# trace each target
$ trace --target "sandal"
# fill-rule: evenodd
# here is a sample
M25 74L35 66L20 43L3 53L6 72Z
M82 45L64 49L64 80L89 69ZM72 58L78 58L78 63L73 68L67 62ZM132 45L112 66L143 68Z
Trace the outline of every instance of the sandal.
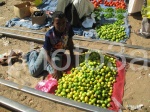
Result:
M9 65L13 64L19 60L17 56L13 56L9 58L8 57L7 64Z
M1 58L0 61L0 65L4 65L2 66L8 65L12 65L19 60L17 56L11 56L13 57Z

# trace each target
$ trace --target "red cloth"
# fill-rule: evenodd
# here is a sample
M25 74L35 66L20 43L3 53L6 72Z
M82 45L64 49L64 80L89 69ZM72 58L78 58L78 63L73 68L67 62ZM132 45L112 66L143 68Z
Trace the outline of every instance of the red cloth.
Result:
M58 81L55 79L51 77L53 76L49 74L46 80L43 80L39 82L38 83L35 88L35 89L48 93L55 94L55 90L56 90L58 85Z
M118 75L117 73L116 81L113 86L113 90L112 97L113 97L121 104L122 104L122 100L124 92L124 88L125 76L125 68L123 67L122 69L118 70ZM108 109L112 110L116 112L118 112L119 108L117 105L118 104L114 104L116 103L112 101L111 103L111 107ZM118 68L122 66L122 62L118 61L116 62L117 68Z

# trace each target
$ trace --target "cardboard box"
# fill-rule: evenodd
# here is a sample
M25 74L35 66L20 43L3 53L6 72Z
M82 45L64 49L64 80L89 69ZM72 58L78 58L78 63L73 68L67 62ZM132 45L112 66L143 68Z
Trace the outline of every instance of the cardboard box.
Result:
M39 8L38 10L36 6L30 6L30 9L31 15L36 11L40 11Z
M30 2L26 2L24 3L19 4L15 5L14 6L14 12L16 17L23 18L31 16L30 7L31 3L30 5Z
M39 12L40 11L36 11L32 14L31 19L32 17L32 24L44 25L46 22L46 15L44 11L43 15L39 16L35 16L34 14L35 12Z

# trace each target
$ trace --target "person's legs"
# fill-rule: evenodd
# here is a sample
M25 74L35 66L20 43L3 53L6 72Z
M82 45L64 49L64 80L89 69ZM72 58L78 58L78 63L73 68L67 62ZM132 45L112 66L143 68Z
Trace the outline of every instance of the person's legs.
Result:
M141 28L140 30L141 34L145 36L145 37L149 37L150 35L150 20L147 19L149 18L144 17L142 21Z
M79 27L79 29L82 25L82 23L80 19L77 11L75 7L71 2L69 5L68 3L68 7L67 5L65 9L65 14L67 19L71 24L73 27Z
M45 55L45 50L43 49L42 48L40 52L39 55L37 51L32 51L29 56L28 67L29 65L29 70L31 74L31 75L36 77L36 76L40 75L41 72L46 69L47 63L47 61Z
M71 8L72 14L72 21L71 22L73 27L81 28L82 24L82 22L80 18L79 19L79 15L74 5L72 5L72 10Z
M31 75L35 77L40 75L44 69L45 70L48 71L49 74L53 74L54 72L54 71L51 65L47 62L47 58L45 54L45 50L42 48L39 54L38 53L37 51L32 51L30 54L28 63L30 74L31 72ZM55 63L56 67L61 68L62 66L62 55L57 55L54 57L52 57L53 62ZM57 79L58 79L62 77L62 73L61 70L58 70L57 74L58 72L57 76L52 76ZM56 69L57 71L57 68Z
M67 19L70 23L71 25L72 23L71 24L72 20L72 10L71 12L72 7L72 3L70 3L66 6L65 11L66 12L64 12Z
M150 36L150 20L145 17L144 17L141 24L141 29L140 29L136 31L135 32L136 35L146 38L149 38Z

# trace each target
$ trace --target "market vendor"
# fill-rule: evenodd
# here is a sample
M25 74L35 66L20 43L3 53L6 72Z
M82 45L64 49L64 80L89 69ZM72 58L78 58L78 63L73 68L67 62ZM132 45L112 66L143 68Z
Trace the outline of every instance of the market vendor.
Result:
M58 0L58 2L57 6L56 11L60 11L64 12L68 20L74 28L75 27L81 27L82 21L83 21L85 16L89 15L94 9L94 5L89 1L91 0Z
M141 28L136 31L135 30L135 34L136 34L142 37L146 38L150 38L150 0L144 0L144 4L141 12L143 19L142 18Z
M58 79L61 78L63 69L62 71L60 70L62 67L62 62L64 54L64 50L68 48L69 52L70 50L70 55L69 59L71 59L71 61L67 60L67 61L70 67L70 64L74 66L75 64L75 60L73 50L74 45L73 44L72 37L74 34L73 30L72 30L71 26L67 21L64 13L60 11L57 11L53 13L52 22L53 20L53 27L47 32L45 36L45 40L44 44L39 53L35 50L32 51L27 54L27 56L26 56L29 69L30 72L32 76L36 77L38 76L45 70L49 72L49 74L52 74L54 78Z

